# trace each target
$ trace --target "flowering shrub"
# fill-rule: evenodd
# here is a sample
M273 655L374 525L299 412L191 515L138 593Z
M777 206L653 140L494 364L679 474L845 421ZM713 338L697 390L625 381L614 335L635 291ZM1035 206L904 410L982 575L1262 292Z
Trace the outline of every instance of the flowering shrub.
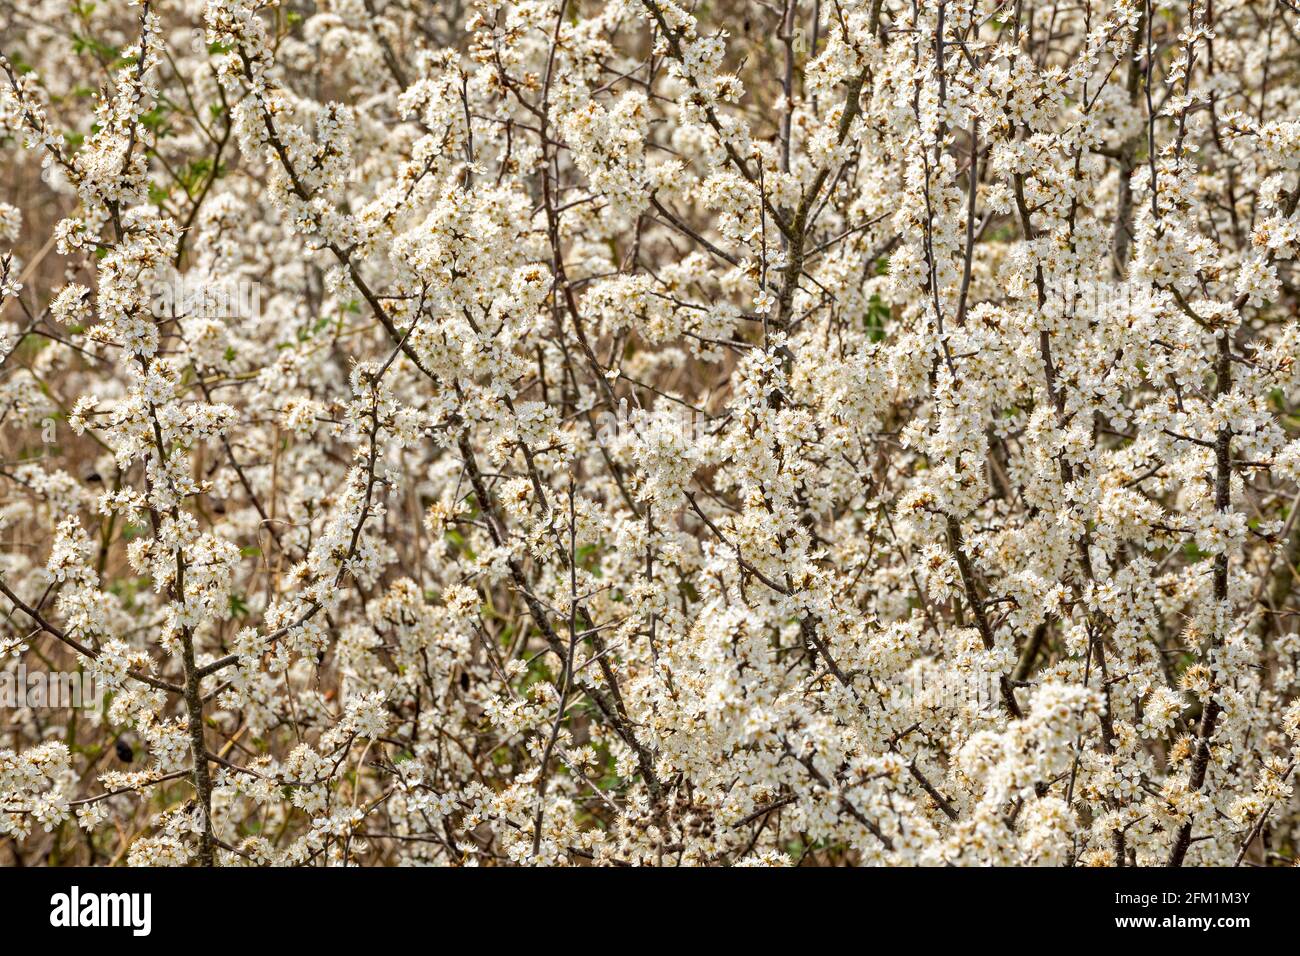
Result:
M0 718L0 853L25 862L255 864L1221 864L1293 861L1300 827L1292 776L1299 751L1300 332L1294 256L1300 243L1300 10L1288 0L729 0L472 0L151 0L142 3L0 2L0 136L10 193L0 209L3 666L87 671L108 691L99 709L11 707Z

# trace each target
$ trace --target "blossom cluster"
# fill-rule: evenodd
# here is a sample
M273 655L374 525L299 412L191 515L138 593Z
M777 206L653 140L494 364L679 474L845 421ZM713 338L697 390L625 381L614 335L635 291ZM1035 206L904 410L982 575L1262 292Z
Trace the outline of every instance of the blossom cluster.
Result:
M100 708L0 710L0 861L147 865L1214 865L1295 863L1300 827L1294 772L1300 753L1300 74L1300 8L1284 0L727 0L314 0L0 0L0 156L12 184L0 217L0 668L83 670L106 690Z

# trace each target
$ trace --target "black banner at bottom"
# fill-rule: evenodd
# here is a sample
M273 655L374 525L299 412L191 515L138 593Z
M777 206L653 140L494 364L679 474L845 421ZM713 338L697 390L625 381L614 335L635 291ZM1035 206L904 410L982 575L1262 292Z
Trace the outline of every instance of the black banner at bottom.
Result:
M926 943L959 942L1000 945L1134 935L1150 942L1168 934L1185 942L1193 932L1218 945L1250 931L1289 932L1296 926L1297 884L1283 872L1261 869L981 870L599 870L593 868L539 872L522 869L354 869L254 870L0 869L0 916L9 934L121 946L198 945L254 940L260 945L331 945L365 943L368 938L399 945L392 932L472 946L477 933L485 945L499 945L512 937L573 936L605 952L651 936L673 945L737 947L750 939L769 948L784 939L807 947L845 942L858 945L921 933Z

